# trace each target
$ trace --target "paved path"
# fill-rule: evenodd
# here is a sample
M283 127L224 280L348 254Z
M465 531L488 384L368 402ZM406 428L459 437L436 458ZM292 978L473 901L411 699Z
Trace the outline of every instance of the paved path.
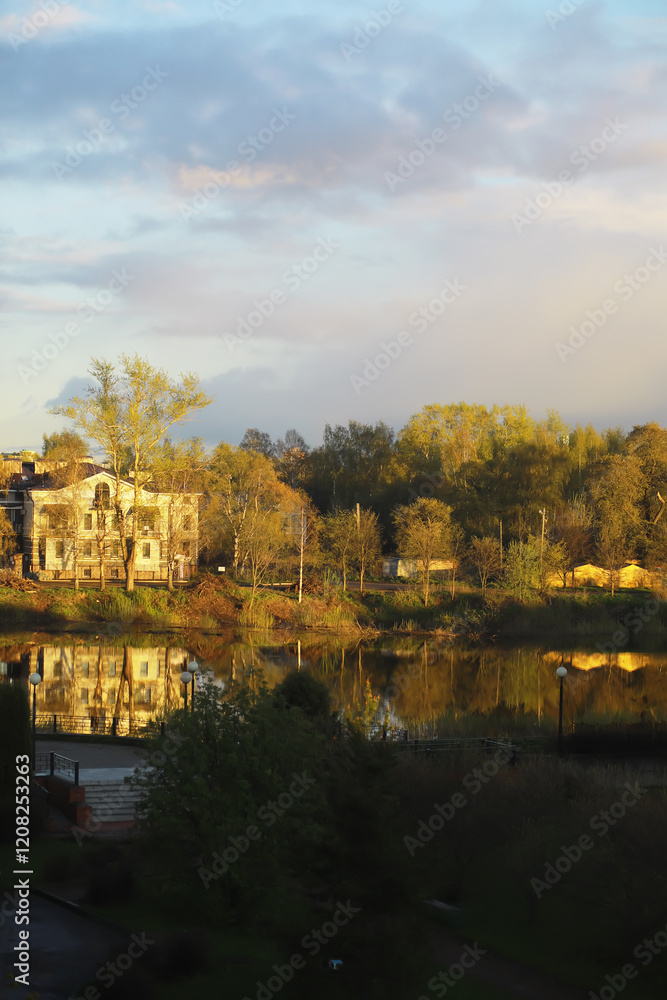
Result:
M0 956L4 967L0 979L0 996L9 1000L26 1000L38 997L42 1000L62 1000L75 994L75 990L95 975L96 971L108 960L127 951L130 937L96 922L90 921L32 892L30 899L30 986L26 987L15 982L13 949L18 942L18 929L11 913L0 927Z
M66 757L79 762L81 769L122 768L128 768L132 769L141 763L146 753L141 748L116 744L98 744L86 742L53 740L38 738L36 742L37 753L47 753L52 751Z

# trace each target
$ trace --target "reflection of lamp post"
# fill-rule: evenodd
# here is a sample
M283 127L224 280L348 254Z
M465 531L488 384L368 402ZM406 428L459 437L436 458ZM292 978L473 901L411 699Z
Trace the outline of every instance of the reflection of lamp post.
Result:
M185 687L185 709L187 712L188 702L188 686L191 681L193 681L193 675L186 670L181 673L180 678Z
M197 661L193 659L188 665L187 670L192 676L192 711L194 711L195 705L196 676L196 673L199 668Z
M559 718L558 737L558 751L559 755L562 755L562 731L563 709L563 683L564 679L567 675L567 669L563 666L558 666L556 673L560 680Z
M37 686L42 680L40 673L34 672L28 677L33 690L32 709L32 754L33 772L34 774L36 763L36 692Z

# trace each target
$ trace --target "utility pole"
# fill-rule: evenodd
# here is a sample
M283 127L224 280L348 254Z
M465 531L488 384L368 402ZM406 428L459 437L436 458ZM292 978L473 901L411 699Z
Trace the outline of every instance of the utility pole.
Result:
M539 511L542 517L541 545L540 554L540 580L542 586L543 574L543 553L544 547L545 527L545 523L547 515L546 508Z

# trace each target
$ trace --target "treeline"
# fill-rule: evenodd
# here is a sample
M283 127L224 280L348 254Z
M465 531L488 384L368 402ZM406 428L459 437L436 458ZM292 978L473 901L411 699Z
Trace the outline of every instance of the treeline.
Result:
M654 422L638 426L628 433L617 427L598 433L591 425L568 427L555 410L538 422L521 406L485 406L463 403L426 405L397 433L385 423L325 426L322 445L311 449L297 430L291 429L277 442L259 428L248 429L238 447L222 442L210 452L197 438L173 447L165 433L211 402L200 390L197 376L187 375L177 384L142 358L121 356L121 371L108 362L94 361L91 370L99 385L54 411L71 419L76 430L44 437L44 456L89 452L89 440L105 450L115 476L127 475L146 488L195 491L200 495L200 550L209 564L221 561L252 580L253 590L277 569L304 575L332 570L345 581L350 571L361 579L373 572L380 552L412 557L422 569L426 603L431 563L440 558L451 562L453 588L456 569L465 559L477 574L483 588L502 572L520 598L533 587L543 588L559 573L564 584L575 565L592 560L609 572L613 590L618 569L634 558L650 569L661 566L667 555L664 509L667 492L667 431ZM124 549L129 577L137 539L130 537Z
M613 586L615 573L630 559L638 559L648 568L660 567L667 556L663 495L667 498L667 431L654 422L636 427L628 434L618 427L598 433L591 425L568 427L556 411L548 411L545 421L534 420L523 406L487 407L463 403L429 405L413 416L397 435L386 423L325 426L323 445L310 450L294 429L274 444L268 435L254 428L247 431L239 447L270 460L280 478L305 492L319 513L353 509L357 503L377 514L385 551L406 555L404 521L396 510L406 506L426 508L425 500L439 501L441 517L448 521L448 542L441 540L438 554L458 562L462 543L478 571L483 585L499 571L503 554L515 568L520 592L522 575L528 582L562 573L563 583L575 565L592 559L610 572Z

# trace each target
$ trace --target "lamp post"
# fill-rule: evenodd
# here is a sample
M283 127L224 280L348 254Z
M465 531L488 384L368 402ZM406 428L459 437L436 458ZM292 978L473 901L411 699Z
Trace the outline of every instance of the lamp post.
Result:
M196 676L196 673L199 668L198 662L194 659L188 664L187 671L192 675L192 711L194 711L195 705Z
M193 680L193 675L189 671L185 670L180 675L181 682L185 685L185 709L187 712L188 702L188 687L189 683Z
M36 763L36 692L37 686L42 680L41 675L37 672L33 672L29 677L29 681L32 686L33 693L32 704L32 758L33 772L34 774Z
M562 731L563 709L563 683L564 679L567 675L567 669L563 666L558 666L556 673L560 680L559 718L558 735L558 751L559 755L562 755Z

